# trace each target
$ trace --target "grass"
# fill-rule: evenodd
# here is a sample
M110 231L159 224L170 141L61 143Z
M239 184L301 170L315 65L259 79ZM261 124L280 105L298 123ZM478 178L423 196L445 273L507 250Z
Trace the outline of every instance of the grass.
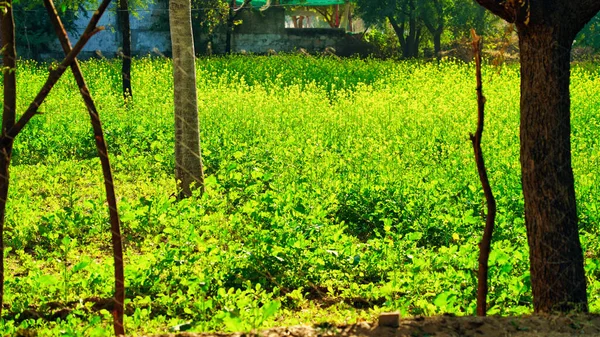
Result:
M125 239L127 301L126 329L133 335L184 329L195 331L229 331L312 322L338 322L370 319L383 310L400 310L403 315L474 314L478 243L482 232L484 206L468 135L475 130L476 114L473 67L455 62L429 63L287 56L207 58L198 60L198 83L203 157L207 178L207 194L175 202L171 61L161 59L136 59L132 70L134 99L128 106L121 101L119 63L110 61L88 61L81 65L103 120L114 170ZM101 175L86 110L68 73L51 93L41 111L16 140L7 217L8 270L2 331L7 335L34 329L40 336L112 335L109 301L113 290L110 239ZM490 314L515 315L531 312L531 293L518 161L519 77L517 68L484 68L487 120L483 144L493 189L498 199L497 227L490 264ZM598 214L600 98L596 94L600 79L599 67L575 67L572 76L573 160L591 311L600 312L600 271ZM19 111L23 111L45 81L46 66L22 60L18 68Z

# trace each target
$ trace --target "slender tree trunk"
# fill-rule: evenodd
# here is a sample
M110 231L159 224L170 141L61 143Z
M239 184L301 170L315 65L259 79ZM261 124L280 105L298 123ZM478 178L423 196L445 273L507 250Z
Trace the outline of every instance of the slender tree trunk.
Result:
M422 29L421 27L417 27L416 29L416 33L412 51L412 57L414 58L418 58L419 56L419 50L421 39L422 33Z
M444 29L439 29L435 31L434 30L433 38L434 48L434 52L436 59L440 60L441 56L441 37L443 30Z
M3 87L4 101L2 121L2 135L5 136L7 130L11 128L15 123L16 115L16 56L14 26L14 20L12 8L12 0L7 0L7 4L6 12L1 15L0 23L3 52L3 60L4 72ZM0 147L0 314L1 316L4 293L4 232L6 204L9 190L9 170L13 144L12 139Z
M123 42L122 71L123 93L125 98L132 96L131 81L131 59L132 55L131 50L131 35L128 0L119 0L118 18Z
M169 7L169 15L173 56L174 86L175 142L175 174L179 191L179 197L191 197L193 187L204 189L204 180L200 148L196 80L195 60L191 19L191 0L170 0Z
M418 50L417 42L418 40L417 23L415 9L414 1L411 0L409 3L409 31L407 39L408 40L407 47L405 50L404 58L414 58L419 54L414 50Z
M231 54L231 50L232 38L234 26L235 12L234 13L235 0L231 0L229 6L228 18L227 19L226 35L225 54L228 54L227 55Z
M523 191L525 200L525 217L530 251L531 277L535 312L582 310L587 312L586 280L583 265L582 249L579 241L573 171L571 166L570 121L570 95L569 91L570 69L570 53L574 35L556 26L540 24L531 24L519 30L521 61L521 158Z

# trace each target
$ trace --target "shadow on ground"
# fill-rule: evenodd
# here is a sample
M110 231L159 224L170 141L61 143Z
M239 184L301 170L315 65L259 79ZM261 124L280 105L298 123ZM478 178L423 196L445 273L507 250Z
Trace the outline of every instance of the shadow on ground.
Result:
M438 337L473 336L500 337L532 337L536 336L555 337L580 336L600 336L600 315L594 314L579 314L577 315L553 316L548 315L516 317L464 317L442 316L436 317L401 319L398 327L380 327L376 324L363 322L352 325L338 326L328 325L284 327L268 329L257 333L244 333L226 334L222 333L204 334L185 333L158 335L153 337L247 337L253 336L270 337L325 337L330 336L353 337L425 337L434 336Z

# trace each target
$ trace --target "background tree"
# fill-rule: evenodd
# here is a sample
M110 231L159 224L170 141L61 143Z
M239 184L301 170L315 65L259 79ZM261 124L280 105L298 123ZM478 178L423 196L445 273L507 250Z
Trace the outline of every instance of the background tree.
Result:
M137 9L147 9L149 5L156 2L153 0L117 0L117 14L118 26L122 39L122 89L124 98L132 97L133 95L131 84L131 75L132 53L130 20L132 14L137 16ZM95 0L86 0L90 2Z
M450 1L444 0L430 0L423 3L421 10L421 17L425 26L432 36L434 47L434 53L436 58L440 58L442 34L444 31L448 17L447 12L449 8L453 5Z
M471 29L475 29L478 34L488 35L492 29L492 25L498 21L498 18L481 6L479 6L474 0L453 0L454 4L449 9L448 22L447 27L449 31L454 39L466 38L470 38L470 34Z
M236 0L230 0L228 6L228 11L226 31L226 37L225 54L231 54L232 37L235 24L236 18L240 10L244 9L249 5L252 0L245 0L239 8L236 8Z
M566 311L587 311L586 280L583 265L583 255L578 233L578 225L573 173L571 164L570 123L570 54L575 35L600 11L600 1L594 0L475 0L480 4L503 19L516 25L519 38L521 69L521 123L520 130L521 152L520 156L523 191L525 202L525 220L530 251L530 267L535 312Z
M401 52L403 58L413 58L418 56L419 46L423 26L418 16L420 1L412 0L356 0L356 12L367 24L384 24L388 21L393 28L400 44Z
M191 0L169 0L169 17L173 58L174 86L175 141L175 177L177 181L179 192L179 197L187 197L191 196L193 188L204 188L204 180L200 149L196 78L195 59L191 15Z
M128 96L132 96L131 81L131 63L132 59L131 44L131 32L130 25L129 4L129 0L118 0L118 6L117 15L119 23L119 29L121 33L122 39L122 88L124 97L126 100Z
M192 25L196 39L195 47L198 48L194 51L204 54L208 54L212 53L212 49L215 36L220 31L219 28L226 24L229 17L229 1L225 0L192 0Z
M16 49L19 55L25 58L41 60L40 55L48 50L56 41L52 26L43 6L42 0L30 0L32 1L17 0L12 5L15 22ZM76 13L81 9L97 3L97 0L64 0L55 2L61 13L65 27L69 33L75 33L76 29L74 23L77 17Z

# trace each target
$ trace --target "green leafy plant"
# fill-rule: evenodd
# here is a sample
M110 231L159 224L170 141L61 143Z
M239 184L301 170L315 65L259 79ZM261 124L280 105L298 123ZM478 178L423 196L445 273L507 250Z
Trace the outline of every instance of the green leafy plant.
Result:
M436 63L284 56L201 58L197 64L203 154L206 167L206 193L177 202L173 178L172 64L166 59L135 59L133 85L138 93L135 106L125 107L120 90L118 62L99 60L83 62L82 67L101 114L107 134L124 228L127 295L125 324L132 334L168 333L171 327L197 332L224 330L250 331L272 326L374 319L380 311L399 310L403 315L474 314L477 252L483 222L481 195L467 137L474 110L472 66L448 61ZM15 334L22 328L42 336L69 335L105 335L111 331L110 302L113 290L108 219L90 130L72 79L67 77L55 89L29 127L15 141L13 183L7 211L7 247L6 312L0 327L5 334ZM490 263L490 313L501 315L530 313L532 297L519 175L518 94L519 68L509 65L500 69L484 66L484 77L497 79L488 84L488 111L493 111L486 128L487 145L484 149L498 200L498 216ZM573 160L591 311L600 311L598 218L600 153L594 144L600 121L593 112L600 108L600 99L594 94L600 74L597 65L573 68L572 99ZM25 60L18 68L19 105L29 101L46 77L46 66Z

